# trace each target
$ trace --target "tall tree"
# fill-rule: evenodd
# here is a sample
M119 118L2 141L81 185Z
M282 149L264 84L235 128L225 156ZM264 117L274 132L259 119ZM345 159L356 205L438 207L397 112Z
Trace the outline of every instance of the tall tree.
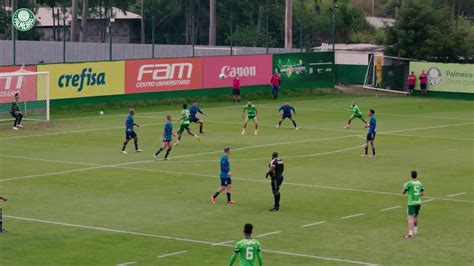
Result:
M217 25L216 12L216 0L210 0L209 9L209 45L211 46L215 46L216 44L216 29Z
M70 41L74 42L77 41L77 11L78 4L77 0L72 0L71 5L71 22L70 37Z
M293 6L292 4L292 0L286 0L285 9L285 46L283 46L287 49L291 49L292 47L293 38L292 35L292 10Z
M89 1L87 0L82 0L82 13L81 26L79 40L81 42L85 42L87 38L87 25L89 14Z

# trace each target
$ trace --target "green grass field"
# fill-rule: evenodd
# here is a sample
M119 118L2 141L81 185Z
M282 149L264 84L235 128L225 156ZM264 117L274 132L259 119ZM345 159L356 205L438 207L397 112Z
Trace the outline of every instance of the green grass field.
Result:
M186 135L181 144L173 149L170 162L152 160L152 155L160 143L165 114L179 115L179 106L169 106L137 108L136 122L144 125L137 130L144 153L134 153L131 142L126 156L119 153L124 135L123 125L127 110L105 110L105 116L99 117L98 111L64 115L54 112L50 123L24 122L25 128L17 132L12 131L10 122L0 124L0 193L10 199L2 204L4 223L9 232L0 235L0 265L129 265L227 265L234 243L242 238L243 223L254 223L256 237L263 245L264 265L340 265L363 264L396 265L473 265L474 236L473 232L474 202L473 192L474 110L472 101L398 97L382 97L341 95L291 99L296 109L300 130L295 131L287 120L283 128L277 129L277 102L257 101L261 126L258 136L252 135L252 124L246 136L240 136L242 104L222 103L201 103L202 109L207 112L205 132L200 143ZM426 192L420 218L420 233L413 239L406 240L401 237L406 233L406 198L401 195L402 186L413 169L418 170ZM354 97L364 113L370 108L375 108L378 123L377 158L361 158L363 140L366 130L360 121L354 121L351 129L345 131L343 127L349 114L346 110ZM272 151L279 151L286 164L285 179L282 189L282 205L280 213L268 212L273 200L269 182L264 177ZM233 150L230 157L233 176L235 206L225 204L225 195L219 197L217 205L210 205L209 198L219 184L219 158L224 147L229 145Z

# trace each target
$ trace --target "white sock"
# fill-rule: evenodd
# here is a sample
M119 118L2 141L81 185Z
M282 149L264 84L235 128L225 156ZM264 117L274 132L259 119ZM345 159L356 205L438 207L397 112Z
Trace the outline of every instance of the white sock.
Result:
M416 225L414 228L414 233L417 234L418 228Z

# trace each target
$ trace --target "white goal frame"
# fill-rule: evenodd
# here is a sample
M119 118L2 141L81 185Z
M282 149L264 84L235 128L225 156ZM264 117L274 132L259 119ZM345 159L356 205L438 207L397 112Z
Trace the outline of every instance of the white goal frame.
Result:
M24 116L25 114L24 120L50 121L50 73L46 71L41 71L35 72L24 70L23 67L20 70L11 72L0 72L0 79L4 79L16 77L33 76L37 77L43 74L45 81L45 97L44 102L45 100L45 107L46 113L44 119L37 119L28 117L28 110L26 107L28 102L32 102L25 99L25 100L21 102L25 107ZM36 78L36 95L38 96L39 89L38 78ZM1 119L0 117L0 121L4 121L7 119ZM35 100L38 101L44 101L42 100Z

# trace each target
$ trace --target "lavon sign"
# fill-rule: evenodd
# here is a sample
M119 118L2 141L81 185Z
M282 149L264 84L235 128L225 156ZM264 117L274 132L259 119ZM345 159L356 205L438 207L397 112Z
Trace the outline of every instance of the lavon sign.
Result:
M202 58L186 58L184 59L168 59L146 60L134 60L126 61L125 66L126 78L125 76L126 93L132 93L153 92L166 91L183 90L198 89L202 88Z
M211 88L232 87L232 78L238 75L241 81L241 86L263 85L270 83L272 72L272 55L257 55L255 56L235 56L213 57L208 57L203 59L204 69L204 81L203 83L205 88Z

